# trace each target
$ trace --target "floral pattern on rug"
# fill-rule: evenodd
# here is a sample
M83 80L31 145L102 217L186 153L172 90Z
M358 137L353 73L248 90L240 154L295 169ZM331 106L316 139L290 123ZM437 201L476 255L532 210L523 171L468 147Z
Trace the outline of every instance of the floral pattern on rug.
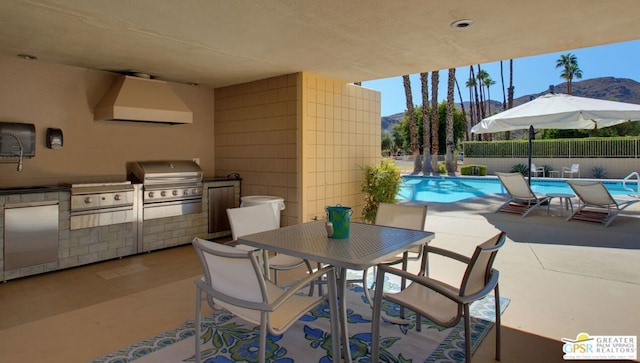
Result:
M381 362L447 362L464 360L464 333L462 321L454 328L443 328L423 318L421 332L415 332L415 314L408 312L405 318L411 323L403 325L381 323ZM281 336L268 335L266 361L281 363L310 362L328 363L333 361L331 346L328 303L324 303L304 316ZM203 317L202 336L202 361L208 363L257 362L259 327L244 323L226 310L218 310ZM194 321L190 320L176 329L163 333L97 359L95 363L126 363L144 357L154 361L168 361L161 359L164 349L170 349L173 344L189 339L192 344L187 345L180 362L194 362L193 348ZM371 348L370 320L371 310L360 286L352 286L348 293L348 316L351 354L354 362L368 362ZM494 297L490 296L474 304L471 308L472 351L475 351L494 323L495 319ZM399 316L398 305L385 302L383 309L389 316ZM509 299L501 298L502 312L509 303Z

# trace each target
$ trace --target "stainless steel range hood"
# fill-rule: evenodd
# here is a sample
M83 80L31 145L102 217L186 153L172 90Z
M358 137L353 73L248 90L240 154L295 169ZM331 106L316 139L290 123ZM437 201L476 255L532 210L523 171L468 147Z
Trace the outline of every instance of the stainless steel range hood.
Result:
M137 121L177 124L193 123L193 112L187 107L177 94L175 94L168 84L163 81L131 76L121 76L116 79L109 90L105 94L94 110L94 119L98 121L104 120Z

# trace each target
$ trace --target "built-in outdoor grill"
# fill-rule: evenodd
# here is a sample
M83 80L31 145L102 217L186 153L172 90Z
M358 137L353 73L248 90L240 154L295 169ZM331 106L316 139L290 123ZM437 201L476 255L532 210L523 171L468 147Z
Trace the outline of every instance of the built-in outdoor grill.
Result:
M124 182L103 183L71 184L71 191L70 214L70 230L94 227L122 223L133 222L136 218L134 206L135 199L135 189L129 180Z
M173 161L141 161L127 163L127 179L134 182L140 182L143 186L143 220L198 213L202 213L203 189L203 171L197 163L189 160L177 160Z

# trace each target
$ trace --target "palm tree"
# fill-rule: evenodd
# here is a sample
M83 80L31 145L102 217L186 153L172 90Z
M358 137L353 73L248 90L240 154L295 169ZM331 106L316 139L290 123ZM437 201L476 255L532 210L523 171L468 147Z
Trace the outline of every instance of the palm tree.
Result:
M447 103L446 122L446 154L445 159L447 172L450 174L455 174L456 168L455 162L453 158L454 146L454 116L453 118L454 101L455 68L449 68L448 73Z
M417 127L415 114L413 102L412 97L412 92L411 88L409 75L403 75L403 83L406 97L407 113L409 120L410 141L410 145L411 149L414 159L414 174L420 172L420 164L418 144L417 133Z
M467 122L466 112L458 81L457 80L457 76L455 79L455 83L458 94L460 100L460 104L462 112L465 122L465 141L469 141L469 132L470 128L468 120Z
M478 100L476 91L477 91L476 85L477 85L476 79L474 73L473 66L469 66L469 77L465 85L465 86L469 88L470 104L470 125L471 127L475 126L478 122L478 118L479 112L477 111L478 105Z
M505 110L507 109L506 95L504 77L503 62L501 59L500 64L500 71L502 90L503 100L502 109Z
M477 78L481 92L480 96L481 98L481 102L483 106L483 110L482 119L486 116L490 115L490 105L486 106L490 103L490 99L489 86L496 83L491 78L489 74L484 70L479 69L478 71ZM484 86L487 89L486 98L484 96Z
M431 146L432 166L434 170L438 170L438 166L439 142L438 137L439 133L438 131L439 127L438 108L438 97L439 75L439 71L432 71L432 95L431 104L432 102L431 111L431 135L433 135Z
M479 97L478 86L478 82L476 81L476 77L474 71L473 66L470 66L470 72L471 76L474 80L473 84L474 90L475 102L476 120L476 124L481 121L483 117L482 116L481 105ZM481 140L481 135L477 135L477 140Z
M479 121L486 117L486 107L484 93L484 87L483 89L484 84L483 79L487 76L487 72L481 69L479 63L477 66L477 72L476 77L478 81L476 84L479 89L479 93L480 101L479 106L480 114Z
M509 77L508 98L507 105L506 109L511 109L513 106L514 91L513 80L513 59L510 59L510 63L509 68L510 72ZM510 140L511 135L510 131L506 131L505 134L505 140Z
M431 158L430 154L431 146L431 125L428 113L429 108L428 105L428 72L423 72L419 74L421 79L422 111L423 135L423 162L422 167L423 175L430 175L433 171L430 160Z
M485 115L490 116L491 114L491 108L490 104L491 100L490 93L490 87L496 83L490 76L486 71L483 71L483 77L481 82L487 89L487 98L486 102L487 106L487 114Z
M567 81L567 92L570 96L572 93L572 84L573 78L580 79L582 78L582 72L578 65L577 57L573 53L568 53L560 56L556 63L556 68L563 68L560 77Z

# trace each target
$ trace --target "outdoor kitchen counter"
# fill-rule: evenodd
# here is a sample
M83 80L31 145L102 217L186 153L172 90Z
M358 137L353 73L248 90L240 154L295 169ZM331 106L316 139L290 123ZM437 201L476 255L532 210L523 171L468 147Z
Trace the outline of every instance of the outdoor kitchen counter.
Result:
M71 229L70 210L72 189L70 184L0 187L0 282L13 279L87 264L178 245L190 243L194 236L205 238L218 238L230 235L230 228L209 231L208 193L204 193L202 213L141 221L113 224L88 228ZM17 268L8 269L5 264L4 253L5 242L3 230L5 226L4 215L5 206L9 204L40 202L55 201L58 205L58 261ZM213 177L203 178L204 188L233 187L233 207L239 207L241 178L231 175L226 177ZM138 245L140 241L144 242L143 237L148 241L146 248ZM154 245L158 240L162 244Z
M0 195L26 194L35 193L42 193L53 192L68 191L70 190L69 186L53 185L48 186L36 186L16 187L12 187L0 188Z

